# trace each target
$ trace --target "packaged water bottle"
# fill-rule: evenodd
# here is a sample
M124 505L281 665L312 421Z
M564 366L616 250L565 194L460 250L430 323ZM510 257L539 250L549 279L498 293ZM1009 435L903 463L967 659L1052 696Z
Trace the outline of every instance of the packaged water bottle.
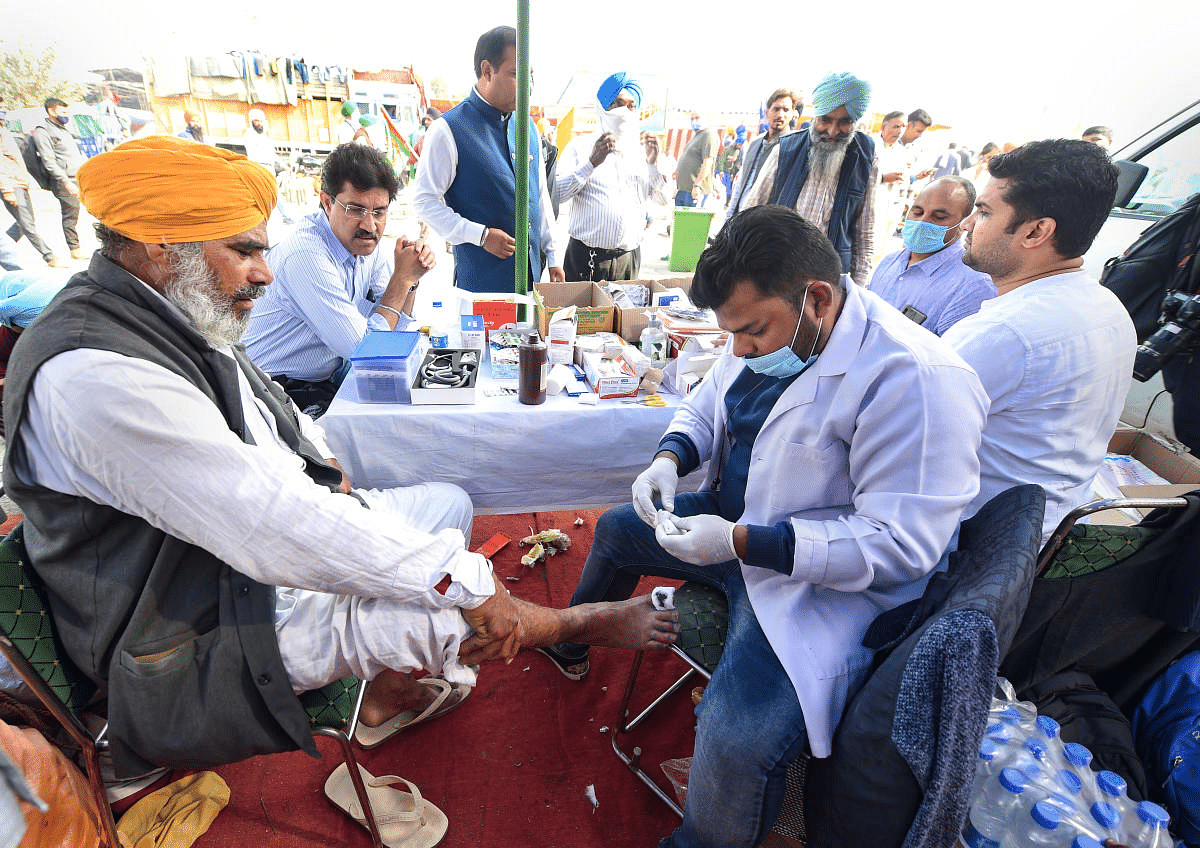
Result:
M1096 773L1096 800L1106 803L1114 808L1124 820L1131 821L1135 813L1135 804L1128 798L1126 781L1119 775L1111 771L1104 770Z
M997 779L989 784L970 810L958 845L968 848L999 848L1000 843L1009 829L1010 823L1023 808L1022 797L1028 782L1023 773L1015 769L1005 768L1000 773Z
M1094 837L1103 844L1108 839L1119 841L1120 836L1119 831L1121 820L1121 813L1116 807L1103 801L1097 801L1090 809L1088 819L1080 823L1079 829L1083 832Z
M1060 809L1066 818L1072 818L1088 807L1081 793L1083 784L1080 777L1071 770L1066 768L1058 770L1054 777L1054 787L1047 787L1048 794L1044 800Z
M1011 754L1004 766L1016 768L1025 774L1030 784L1036 784L1050 789L1054 788L1052 783L1057 770L1052 768L1046 746L1034 738L1026 738L1021 746L1013 748Z
M1153 802L1143 801L1137 805L1136 815L1128 824L1122 841L1133 848L1170 848L1174 843L1168 833L1169 815L1165 809Z
M977 799L996 777L1000 768L998 754L1003 745L985 736L980 745L974 782L969 806L973 805Z
M650 321L640 334L640 348L643 354L649 358L654 366L658 366L667 361L667 337L656 312L647 312Z
M1051 848L1061 848L1064 838L1060 830L1064 817L1063 812L1047 801L1037 801L1032 807L1028 816L1016 816L1008 833L1001 842L1002 848L1040 848L1044 846Z
M1090 836L1083 834L1079 834L1074 837L1069 848L1102 848L1101 843Z
M1064 757L1068 764L1082 777L1086 777L1085 771L1090 775L1090 765L1093 758L1091 752L1081 744L1073 742L1064 743L1063 749Z
M433 316L430 325L430 343L433 348L443 349L451 346L450 339L451 325L449 312L442 301L434 301L432 305Z

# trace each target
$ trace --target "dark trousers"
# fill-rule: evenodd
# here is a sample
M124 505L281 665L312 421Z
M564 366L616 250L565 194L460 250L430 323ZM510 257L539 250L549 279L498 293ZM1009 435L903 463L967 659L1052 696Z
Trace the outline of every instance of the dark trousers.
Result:
M575 238L571 238L566 249L563 264L566 281L613 281L638 279L640 268L640 247L629 251L604 250L591 248Z
M52 192L59 202L61 207L63 234L69 250L75 251L81 246L76 229L80 208L80 202L78 197L71 194L66 185L61 182L56 182Z
M307 381L280 375L271 375L272 379L280 385L300 410L315 419L323 415L327 410L338 390L340 383L333 380L315 381Z
M16 221L7 231L8 236L16 243L23 235L27 237L34 248L47 261L54 258L53 250L46 245L37 232L35 216L29 192L24 189L14 189L12 193L16 198L15 202L4 201L5 206Z

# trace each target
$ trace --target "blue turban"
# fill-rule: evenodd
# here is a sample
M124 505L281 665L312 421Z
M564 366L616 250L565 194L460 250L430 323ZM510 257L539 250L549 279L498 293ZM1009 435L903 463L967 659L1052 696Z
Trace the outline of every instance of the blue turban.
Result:
M849 73L836 74L830 73L823 78L812 91L812 99L815 115L820 116L828 115L841 106L845 106L852 120L858 121L866 111L870 98L871 87L869 83L856 77Z
M597 99L606 111L623 90L628 91L633 97L635 101L635 108L640 108L642 100L642 90L640 84L626 72L619 72L611 75L601 84L597 92Z
M735 133L735 137L737 142L744 142L747 135L747 131L745 125L739 125L736 129Z
M0 274L0 324L10 327L25 328L33 321L67 282L69 275L57 275L45 272L13 271Z

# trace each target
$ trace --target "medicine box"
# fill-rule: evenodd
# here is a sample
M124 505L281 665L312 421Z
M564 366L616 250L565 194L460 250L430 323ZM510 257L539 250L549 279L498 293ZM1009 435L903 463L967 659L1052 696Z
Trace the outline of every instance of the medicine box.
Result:
M460 331L463 348L470 348L482 351L485 345L486 332L484 320L481 315L460 315Z
M640 378L620 355L595 352L582 352L583 368L588 381L601 399L631 397L636 396L639 390Z
M412 405L447 404L463 405L474 403L481 356L481 351L475 350L448 348L428 351L411 384ZM456 386L425 379L425 373L429 368L451 376L468 370L466 380L462 386Z
M352 373L355 380L359 401L367 403L410 403L410 384L416 374L421 356L421 333L410 331L394 331L372 330L367 333L351 356Z
M518 315L518 305L515 301L513 295L498 294L488 297L483 295L473 299L472 313L483 317L486 331L490 332L498 329L502 326L516 322Z

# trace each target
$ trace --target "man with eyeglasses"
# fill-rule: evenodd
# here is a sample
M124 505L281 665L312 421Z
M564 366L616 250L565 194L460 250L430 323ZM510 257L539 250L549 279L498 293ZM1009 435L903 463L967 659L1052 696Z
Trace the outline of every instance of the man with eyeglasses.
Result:
M376 250L387 225L388 209L399 188L393 169L380 151L365 145L345 144L336 148L323 165L319 209L305 218L299 227L267 256L276 281L253 311L244 342L253 361L280 383L300 408L315 417L325 413L349 367L349 357L369 329L406 329L411 325L413 304L421 276L435 264L434 254L423 240L397 239L392 255Z

